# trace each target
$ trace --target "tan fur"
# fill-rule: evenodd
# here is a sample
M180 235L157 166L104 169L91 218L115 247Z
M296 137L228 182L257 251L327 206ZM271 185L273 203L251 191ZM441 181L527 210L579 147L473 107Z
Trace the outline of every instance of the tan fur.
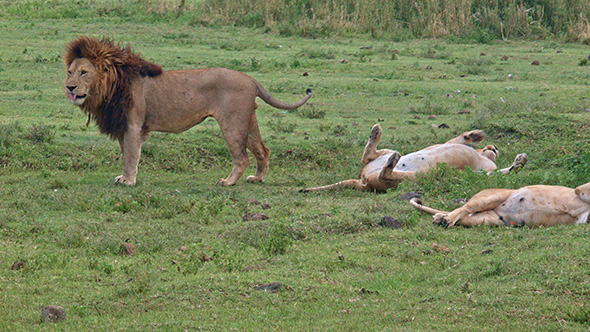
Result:
M460 225L469 227L477 225L546 227L561 224L587 223L590 212L590 182L574 189L561 186L533 185L514 190L510 189L490 189L484 190L473 196L465 205L450 212L433 209L422 205L421 201L415 197L409 202L416 208L433 215L433 224L451 226Z
M365 191L384 192L388 189L397 187L400 181L407 179L415 179L417 173L428 171L441 162L460 169L467 167L492 173L497 168L495 161L498 155L497 147L489 145L482 149L477 150L470 146L479 143L485 136L484 132L480 130L466 132L443 144L434 145L413 153L402 156L399 152L387 149L377 150L376 148L380 141L382 134L381 126L377 124L372 127L371 134L362 157L362 161L365 165L362 170L360 179L345 180L331 185L305 189L301 192L317 191L352 187ZM520 154L516 158L512 166L499 170L504 174L517 169L525 165L528 159L526 154Z
M200 123L207 117L213 117L218 121L234 162L234 166L229 176L217 182L223 185L234 185L243 174L249 163L246 148L253 153L257 161L256 174L246 178L251 182L263 182L267 172L270 152L263 142L260 134L255 112L257 105L254 98L259 97L271 106L282 109L294 109L303 105L311 96L309 89L305 98L296 103L284 103L275 99L255 80L243 73L223 68L216 68L170 71L162 71L160 67L142 59L128 48L122 48L107 39L99 40L88 37L81 37L70 44L65 56L68 75L65 83L66 93L74 104L80 107L96 121L102 131L119 141L123 156L123 175L116 178L115 182L130 185L135 185L142 144L152 131L180 133Z

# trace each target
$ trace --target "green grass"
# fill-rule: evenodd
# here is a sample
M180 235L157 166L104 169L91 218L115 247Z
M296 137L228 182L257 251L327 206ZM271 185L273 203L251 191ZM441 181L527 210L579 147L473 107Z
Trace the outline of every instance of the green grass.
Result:
M538 330L587 330L589 326L588 227L584 225L543 229L511 228L444 229L432 226L430 217L414 211L400 196L411 191L420 191L426 204L443 209L455 208L454 199L466 198L487 187L515 188L531 184L579 185L587 182L590 168L589 144L590 72L578 63L589 51L583 46L556 41L496 42L489 44L456 44L440 40L393 41L358 37L334 37L318 40L279 36L255 29L191 26L173 21L133 22L116 17L55 19L29 17L23 21L14 13L0 19L0 244L0 325L6 331L150 331L219 330L293 331ZM113 179L122 172L118 144L99 134L94 126L85 127L86 117L65 98L62 85L65 78L61 55L67 42L82 34L110 37L133 46L141 55L169 69L221 66L241 69L262 83L276 98L290 102L301 99L307 87L315 93L309 104L294 112L281 112L261 102L257 114L265 143L272 151L269 175L264 184L247 184L243 178L236 186L221 189L213 184L231 171L231 158L217 124L211 119L180 135L156 133L145 143L136 187L113 186ZM382 195L352 191L300 194L299 189L359 177L360 158L372 125L378 122L385 128L381 146L407 153L445 141L466 130L483 129L489 134L483 143L496 144L500 150L499 166L509 165L517 153L526 152L531 161L519 174L489 176L441 167ZM69 317L64 323L41 324L41 308L51 304L64 306ZM387 215L402 223L401 229L382 228L377 225ZM280 281L283 285L276 294L255 289L260 285ZM126 241L136 245L136 255L121 255L121 244ZM244 221L245 213L265 213L267 220ZM23 269L10 270L16 260L27 261ZM432 249L434 243L450 248L450 254ZM450 129L433 128L445 122ZM253 162L246 174L255 172Z

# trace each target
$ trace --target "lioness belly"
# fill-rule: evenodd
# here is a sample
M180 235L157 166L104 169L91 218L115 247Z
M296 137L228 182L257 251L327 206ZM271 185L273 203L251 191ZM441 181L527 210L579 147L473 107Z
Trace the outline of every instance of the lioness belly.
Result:
M533 187L525 187L516 191L505 201L494 210L506 225L525 226L549 226L559 224L571 224L576 223L576 218L565 211L568 209L560 201L567 199L560 190L552 191L549 186L543 188L539 187L537 188Z
M451 166L459 168L463 168L467 166L475 165L478 156L476 151L469 146L457 144L438 144L419 151L402 156L395 168L395 171L426 171L439 163L446 163Z

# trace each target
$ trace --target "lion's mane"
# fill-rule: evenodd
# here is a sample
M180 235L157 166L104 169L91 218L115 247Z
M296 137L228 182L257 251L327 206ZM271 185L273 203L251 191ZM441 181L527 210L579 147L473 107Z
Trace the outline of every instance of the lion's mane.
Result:
M114 43L109 38L98 39L83 36L70 43L66 50L64 59L67 67L77 58L85 58L91 61L95 67L98 78L96 84L92 89L82 107L85 113L95 120L101 132L110 136L114 139L123 139L127 125L127 114L133 106L133 98L131 90L131 85L134 79L142 76L153 77L162 74L162 68L158 65L145 60L131 50L130 46L122 47Z

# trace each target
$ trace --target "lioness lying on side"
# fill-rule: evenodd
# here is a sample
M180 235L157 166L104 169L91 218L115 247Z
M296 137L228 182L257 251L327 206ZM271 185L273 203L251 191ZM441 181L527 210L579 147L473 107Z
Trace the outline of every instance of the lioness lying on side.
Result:
M574 189L561 186L538 185L528 186L518 189L490 189L484 190L475 195L464 205L451 212L447 212L423 206L419 199L414 198L409 202L416 208L433 215L433 223L437 225L450 226L460 225L469 227L478 225L513 226L546 227L561 224L575 224L587 223L590 212L590 182Z
M443 144L438 144L403 156L397 151L386 149L376 150L382 135L381 125L377 124L373 127L361 161L365 164L361 172L361 178L342 181L329 185L300 190L305 192L353 187L365 191L385 192L388 188L396 188L401 180L408 179L415 179L416 173L428 171L441 162L460 169L467 167L488 172L494 171L497 167L495 163L499 153L496 147L492 145L488 145L482 149L475 149L470 145L479 143L485 136L484 131L476 130L466 132ZM513 164L509 167L499 170L504 174L518 169L525 165L528 160L527 155L523 153L516 156Z

